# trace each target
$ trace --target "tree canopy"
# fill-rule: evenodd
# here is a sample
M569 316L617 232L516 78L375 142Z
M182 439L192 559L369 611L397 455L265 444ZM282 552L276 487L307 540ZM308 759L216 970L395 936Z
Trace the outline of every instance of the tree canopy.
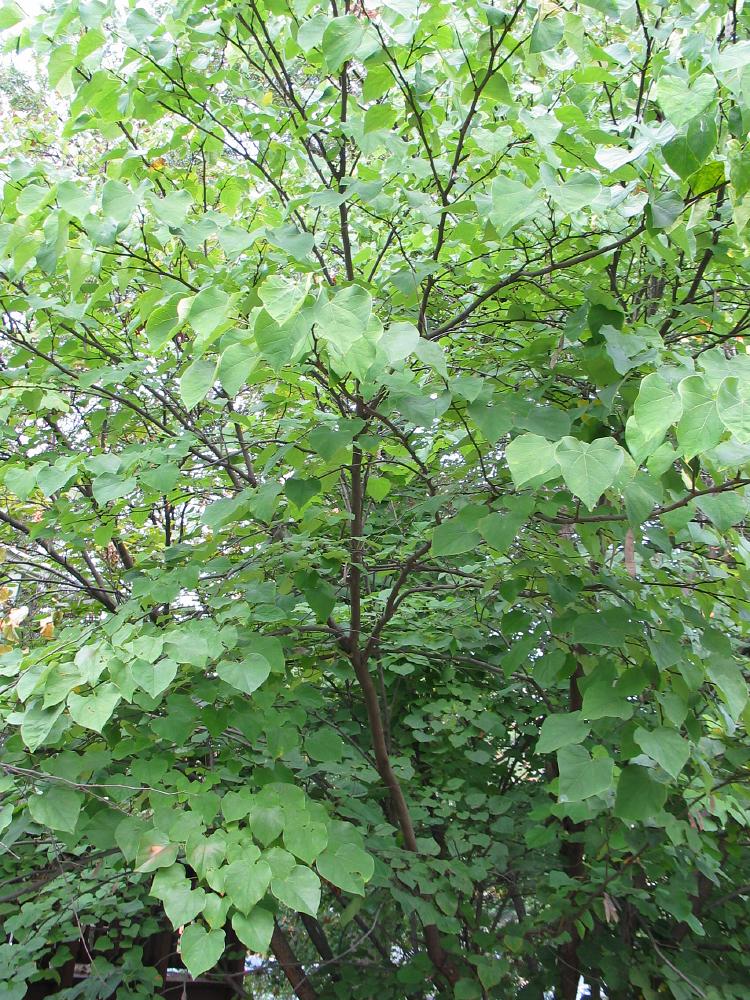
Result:
M62 0L30 20L12 0L0 7L4 46L40 67L41 88L4 76L0 249L0 598L2 602L0 797L0 992L13 1000L60 968L83 936L92 973L59 996L148 997L160 988L143 940L173 927L189 974L214 976L231 948L261 956L237 992L262 997L575 999L581 976L599 998L745 998L750 975L747 651L750 568L750 273L750 43L743 3L636 0L518 3L423 0L192 0L116 5L109 0Z

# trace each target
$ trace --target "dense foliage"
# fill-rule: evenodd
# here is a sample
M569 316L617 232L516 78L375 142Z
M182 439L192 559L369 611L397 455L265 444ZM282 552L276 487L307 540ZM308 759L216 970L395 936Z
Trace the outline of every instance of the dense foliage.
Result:
M574 998L582 975L596 997L742 998L750 978L747 690L750 440L748 220L750 216L750 22L740 3L632 0L502 5L461 0L225 0L117 7L109 0L66 0L29 22L11 0L0 9L6 49L42 66L41 94L20 70L5 76L0 248L0 519L2 606L0 798L0 993L21 1000L29 984L60 969L82 935L92 965L85 996L149 997L159 985L143 943L162 929L181 929L180 953L192 976L210 975L229 948L267 955L243 985L248 995L361 998Z

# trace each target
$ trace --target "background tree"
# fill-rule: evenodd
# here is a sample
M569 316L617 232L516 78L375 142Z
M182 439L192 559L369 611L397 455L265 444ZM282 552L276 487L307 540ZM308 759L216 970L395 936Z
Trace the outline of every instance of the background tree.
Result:
M73 0L28 21L12 1L0 9L8 51L34 51L48 74L45 106L9 97L2 211L0 502L3 589L0 793L4 996L23 998L28 984L62 967L80 938L91 964L86 996L150 996L159 983L143 942L174 926L189 973L228 976L228 954L270 955L238 988L292 997L575 997L581 975L599 997L746 997L748 968L747 622L750 389L748 268L750 43L742 4L598 0L560 5L392 0L373 4L277 0L131 7Z

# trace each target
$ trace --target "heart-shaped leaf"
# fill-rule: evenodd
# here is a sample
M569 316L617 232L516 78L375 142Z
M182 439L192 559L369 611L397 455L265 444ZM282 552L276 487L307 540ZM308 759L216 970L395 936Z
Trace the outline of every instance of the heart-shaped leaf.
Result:
M539 435L528 433L514 438L507 447L505 455L514 483L518 488L540 477L552 478L554 474L559 474L559 470L554 445Z
M232 925L239 939L252 951L256 953L265 953L269 947L274 927L274 919L272 913L260 906L256 906L249 914L235 913L232 918Z
M282 878L273 878L271 884L272 893L278 900L288 906L293 910L315 916L320 903L320 881L317 875L307 866L296 865Z
M224 876L224 886L226 892L237 909L246 914L263 898L271 881L271 870L268 864L262 860L252 862L244 860L236 860L227 866Z
M180 938L179 947L182 958L191 976L195 979L216 965L224 950L225 944L225 934L223 930L215 930L207 931L199 924L190 924L183 932Z
M603 492L612 485L624 461L624 450L610 438L600 438L591 443L584 442L571 437L564 437L557 447L555 454L567 487L592 511Z
M220 678L233 687L247 694L252 694L268 677L271 671L271 665L265 657L258 653L250 653L241 662L231 661L222 661L217 667L217 673Z
M108 682L97 687L91 695L81 696L75 693L71 693L68 699L68 709L73 720L82 726L100 733L107 722L111 717L117 705L121 699L121 694L115 685Z

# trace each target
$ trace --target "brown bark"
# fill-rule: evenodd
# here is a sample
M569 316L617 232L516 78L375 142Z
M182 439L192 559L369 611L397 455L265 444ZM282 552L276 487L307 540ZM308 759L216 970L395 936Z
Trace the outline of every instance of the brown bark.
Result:
M318 994L312 985L292 949L286 936L279 926L275 921L271 942L271 949L289 983L293 990L295 996L302 1000L318 1000Z
M323 928L319 921L308 914L300 913L299 915L311 942L323 961L330 966L327 970L329 974L334 981L338 981L340 977L335 966L335 958L327 937Z
M578 967L578 948L580 940L577 930L571 928L571 940L558 947L558 988L555 995L561 1000L576 1000L581 972Z
M377 690L368 668L369 643L362 647L361 596L362 566L364 551L364 503L362 453L356 442L353 448L351 471L351 503L352 519L350 541L349 593L350 599L350 625L349 634L342 643L348 654L356 677L362 691L378 773L386 786L395 815L401 831L405 848L415 854L419 853L415 831L408 806L399 781L391 766L386 737ZM453 986L460 977L460 973L442 946L436 925L425 925L423 932L427 953L434 967ZM364 417L364 408L358 400L357 416Z
M558 947L558 1000L576 1000L579 980L583 972L578 954L580 937L573 921L568 928L571 939ZM574 823L566 816L563 821L563 826L565 838L561 846L561 854L564 872L572 879L581 880L584 874L584 854L583 835L585 827L583 823ZM583 671L579 663L571 676L569 687L569 712L581 711L582 697L577 683L583 675Z

